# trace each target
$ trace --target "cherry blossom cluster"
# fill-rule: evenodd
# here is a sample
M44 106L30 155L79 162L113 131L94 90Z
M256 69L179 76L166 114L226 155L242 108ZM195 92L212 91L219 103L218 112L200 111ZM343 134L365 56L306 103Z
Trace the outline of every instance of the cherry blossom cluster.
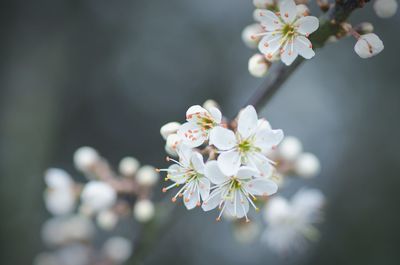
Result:
M306 59L311 59L315 54L312 43L309 39L310 34L313 34L319 27L319 19L311 15L307 0L254 0L253 2L256 8L253 15L256 23L250 25L245 28L242 33L242 38L245 44L251 48L258 49L259 53L254 54L249 60L248 65L249 72L256 77L262 77L267 74L272 62L280 60L287 65L291 65L299 55ZM378 54L384 49L383 43L377 35L373 31L373 27L371 23L365 22L353 27L349 23L345 22L342 26L342 31L336 35L329 38L330 43L346 36L354 36L357 41L354 48L355 52L362 58L369 58ZM374 5L374 9L377 15L382 18L387 18L392 16L397 12L397 0L375 0ZM328 1L319 0L317 3L323 13L328 11L332 6Z
M46 171L44 178L47 188L44 193L45 205L52 217L43 224L42 231L42 239L46 246L55 250L51 252L44 252L37 256L35 265L54 264L72 264L76 265L97 264L122 264L132 255L132 243L130 239L119 236L115 231L120 230L124 223L130 222L134 219L139 222L149 222L155 214L155 208L151 198L153 188L159 179L159 175L155 168L148 165L140 166L139 161L132 157L126 157L121 160L118 167L118 173L112 170L107 161L94 149L90 147L81 147L74 153L74 163L77 170L85 176L86 183L76 182L65 170L57 168L51 168ZM100 249L96 248L92 243L96 240L96 236L101 230L111 236L105 241ZM65 260L67 257L73 260Z
M166 169L159 169L167 173L166 180L173 183L163 188L163 193L173 188L178 188L172 199L173 203L181 196L185 205L188 210L201 206L204 211L208 211L218 208L220 212L216 220L220 220L223 213L238 218L244 218L248 221L248 213L250 205L258 211L256 203L258 197L273 195L277 191L278 185L270 179L275 163L266 156L267 152L276 147L283 138L283 130L274 130L266 120L259 118L253 106L248 106L241 110L237 118L231 122L227 121L216 106L204 106L197 105L190 107L186 113L186 122L182 124L172 123L164 125L161 129L161 134L167 139L166 149L169 153L178 155L178 160L168 157L166 159L174 163ZM168 139L175 139L172 143Z

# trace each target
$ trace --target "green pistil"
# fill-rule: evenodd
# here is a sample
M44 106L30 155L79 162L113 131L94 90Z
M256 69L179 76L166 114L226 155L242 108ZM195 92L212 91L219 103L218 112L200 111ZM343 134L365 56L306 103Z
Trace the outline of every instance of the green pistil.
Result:
M199 123L199 125L206 129L210 129L214 127L214 121L212 119L205 117L203 117Z
M289 38L293 36L295 34L295 30L293 26L289 24L285 24L283 28L282 29L282 35L285 36L289 37Z
M243 141L238 144L238 148L241 153L244 153L250 151L251 147L251 143L247 140Z

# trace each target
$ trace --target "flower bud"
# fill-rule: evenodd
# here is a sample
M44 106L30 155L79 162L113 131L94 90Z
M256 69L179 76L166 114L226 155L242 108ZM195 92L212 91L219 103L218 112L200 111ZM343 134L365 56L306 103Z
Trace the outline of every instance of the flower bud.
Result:
M154 204L149 200L148 200L144 199L146 200L141 200L137 201L134 207L134 216L138 222L147 222L151 220L154 216L154 212L155 212L154 208Z
M99 227L104 230L109 231L115 228L116 225L118 221L118 217L113 211L109 210L102 210L97 216L96 220Z
M167 139L165 146L165 150L169 155L174 156L178 156L176 150L178 146L181 142L182 141L180 137L176 134L172 134L168 136Z
M117 197L116 191L108 184L104 182L100 181L89 181L84 187L81 194L81 199L83 204L90 208L93 212L98 212L109 208L115 204Z
M319 160L314 154L308 153L302 153L298 158L295 163L295 171L298 176L304 178L311 178L316 176L320 171L320 164Z
M292 161L298 157L301 154L302 150L302 144L300 140L298 138L290 136L286 136L280 144L278 148L279 148L279 153L282 158L286 160Z
M253 3L256 8L267 9L270 7L274 6L275 5L275 1L273 0L253 0Z
M45 205L47 209L51 214L56 215L65 215L70 213L74 210L75 206L75 196L72 189L59 189L57 190L47 190L44 195Z
M335 43L339 40L338 39L336 36L332 35L333 36L329 36L326 42L329 43Z
M176 133L181 125L180 123L176 122L169 122L161 127L160 132L160 133L164 139L165 141L169 135L174 134Z
M257 36L256 34L263 32L263 29L259 23L257 23L249 25L243 29L242 34L242 39L245 44L250 48L256 48L261 38L261 36Z
M207 110L208 111L210 111L211 108L215 108L219 109L220 108L218 104L215 100L211 99L206 100L203 104L203 108Z
M268 72L268 71L270 64L265 58L263 55L259 54L254 54L249 60L248 65L248 69L251 75L252 75L255 77L261 77L265 76Z
M148 187L152 186L157 183L158 179L159 179L159 175L155 168L151 166L147 165L145 165L139 169L136 176L136 180L139 185Z
M86 147L81 147L75 151L73 159L76 168L81 171L84 172L90 171L93 166L99 161L100 157L97 151L91 147L90 147L84 146Z
M122 237L116 236L113 237L108 239L105 243L103 247L103 250L106 256L116 263L121 264L128 260L132 254L132 243L128 240Z
M397 11L398 5L397 1L395 0L375 0L373 7L378 17L383 18L389 18L395 15Z
M360 37L355 45L354 49L357 54L362 58L369 58L376 55L381 52L384 48L383 42L380 39L376 34L372 33L367 33L369 34L361 35Z
M307 16L310 14L310 11L308 7L304 4L298 4L296 7L297 15L298 17L302 17Z
M122 159L119 164L119 171L123 176L127 177L131 177L136 173L140 166L140 164L138 160L132 157L126 157Z
M372 23L366 22L362 22L364 23L361 23L353 29L360 34L364 34L371 33L374 31L374 27L373 27Z

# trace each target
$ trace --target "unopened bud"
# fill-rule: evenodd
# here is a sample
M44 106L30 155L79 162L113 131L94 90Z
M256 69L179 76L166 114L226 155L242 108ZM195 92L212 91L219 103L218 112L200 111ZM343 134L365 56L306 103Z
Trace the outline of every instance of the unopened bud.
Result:
M389 18L395 15L397 11L398 5L397 1L395 0L375 0L373 7L378 17L383 18Z
M147 222L151 220L154 216L154 212L155 212L154 208L154 204L149 200L141 200L137 201L134 207L134 216L138 222Z
M242 39L245 44L249 47L252 48L256 48L261 38L261 36L257 36L257 34L263 32L263 29L260 24L257 23L249 25L243 29L242 34Z
M152 186L157 183L158 179L159 179L159 175L155 168L151 166L147 165L145 165L139 169L136 176L136 180L139 185L148 187Z
M270 66L270 62L268 62L264 56L260 54L254 54L249 60L248 65L248 69L251 75L255 76L256 77L261 77L265 76L268 72Z
M218 103L214 100L213 99L210 99L206 100L203 104L203 108L204 108L208 111L210 111L211 108L215 108L219 109L220 108Z
M99 161L100 157L98 153L94 148L85 146L86 147L81 147L75 151L73 158L74 162L76 168L81 171L84 172L90 171L97 162Z
M310 15L310 11L308 7L304 4L299 4L296 6L297 16L300 17L306 16Z
M295 163L295 171L299 177L307 178L311 178L316 176L320 171L320 164L319 160L314 154L308 153L302 153L298 158Z
M140 166L140 164L138 160L132 157L126 157L122 159L119 164L119 170L122 175L126 177L132 177L137 171Z
M172 134L168 136L165 146L165 150L168 154L172 156L176 156L178 155L176 150L177 150L178 145L180 144L182 140L181 139L177 134Z
M122 264L128 260L132 254L132 244L129 240L122 237L117 236L113 236L115 237L110 238L104 243L103 250L106 256L110 259L118 264Z
M354 49L357 54L362 58L369 58L374 56L380 53L384 48L383 42L380 39L376 34L372 33L367 33L369 34L361 35L360 37L355 45Z
M172 134L176 133L181 125L180 123L176 122L169 122L161 127L160 132L160 133L164 139L165 141L169 135Z
M109 210L106 210L102 211L98 214L96 219L98 226L104 230L108 231L114 229L118 221L118 217L113 211Z

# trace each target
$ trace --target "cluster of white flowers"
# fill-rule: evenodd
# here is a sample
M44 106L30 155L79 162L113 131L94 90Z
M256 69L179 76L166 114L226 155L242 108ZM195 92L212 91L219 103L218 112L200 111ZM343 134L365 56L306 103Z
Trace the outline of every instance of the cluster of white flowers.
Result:
M168 168L159 170L167 172L166 180L174 182L163 189L164 192L175 187L179 187L177 192L171 201L176 202L178 197L183 197L183 202L188 210L201 206L205 212L218 207L220 211L217 221L225 211L227 215L239 218L244 218L248 221L248 213L250 204L255 210L259 210L254 202L257 196L268 196L274 194L277 190L277 185L270 178L273 171L273 162L266 155L271 149L276 147L283 138L283 132L279 130L273 130L266 120L258 118L256 111L253 106L248 106L239 113L237 120L228 124L215 104L210 104L202 107L198 105L193 106L188 109L186 115L187 122L179 126L175 126L173 131L165 129L179 123L169 123L161 128L161 134L167 139L173 135L176 140L171 148L168 144L166 150L174 150L179 159L166 158L175 163ZM206 164L203 155L208 157ZM165 136L167 130L170 133Z
M302 251L307 245L307 241L314 241L318 239L319 233L314 225L322 221L322 211L325 201L324 195L320 191L313 189L302 189L295 194L290 201L282 197L278 196L273 197L266 205L264 211L264 219L267 225L262 237L262 240L273 250L281 254L284 254L291 250Z

